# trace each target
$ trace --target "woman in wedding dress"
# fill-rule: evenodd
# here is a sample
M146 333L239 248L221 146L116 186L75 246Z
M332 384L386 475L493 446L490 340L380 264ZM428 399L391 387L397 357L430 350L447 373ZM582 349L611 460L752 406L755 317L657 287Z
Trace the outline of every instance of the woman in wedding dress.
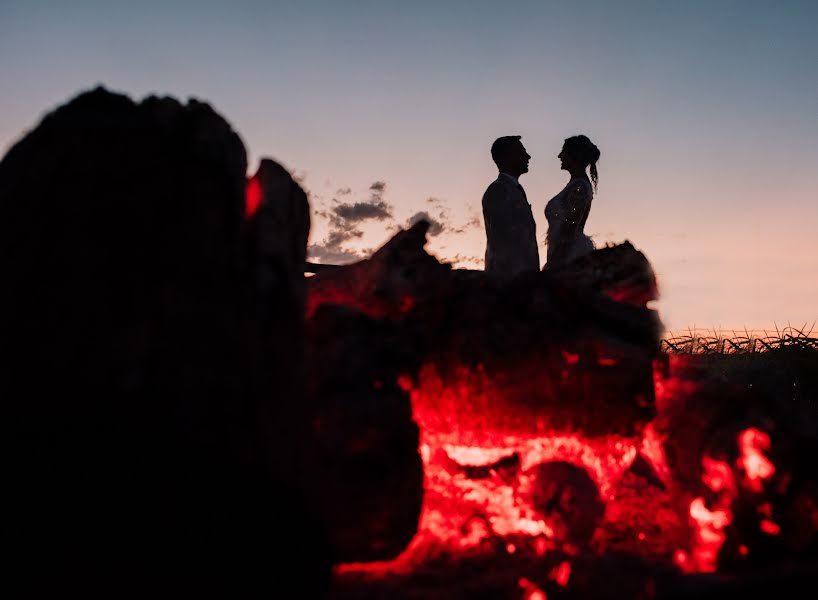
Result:
M592 199L598 183L598 176L596 164L600 156L599 150L585 135L578 135L566 139L558 157L561 161L561 169L568 171L570 175L569 183L546 204L545 215L548 223L547 240L547 256L546 267L551 268L562 266L583 255L590 253L594 248L594 244L584 232L584 227L590 211ZM590 165L590 179L586 172Z

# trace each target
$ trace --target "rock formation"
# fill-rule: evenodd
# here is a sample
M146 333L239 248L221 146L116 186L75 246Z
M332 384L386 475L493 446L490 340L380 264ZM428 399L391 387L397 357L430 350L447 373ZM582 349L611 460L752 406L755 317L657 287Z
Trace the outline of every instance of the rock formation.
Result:
M24 578L34 596L56 591L94 597L145 597L158 591L190 597L272 597L284 585L296 585L303 597L316 597L327 584L330 560L327 537L318 517L307 509L302 482L294 477L294 448L299 448L307 423L294 421L293 408L303 404L300 316L303 312L303 289L293 274L301 267L309 222L303 216L282 241L287 248L268 247L249 230L272 228L276 235L288 228L260 222L281 208L265 204L255 221L245 220L246 159L243 144L226 121L205 103L151 97L139 103L100 88L80 95L48 115L0 161L0 385L4 487L3 543L14 558L4 568ZM260 175L268 189L284 186L295 199L283 209L305 212L303 192L277 167L264 162ZM276 305L270 310L259 310L259 295Z

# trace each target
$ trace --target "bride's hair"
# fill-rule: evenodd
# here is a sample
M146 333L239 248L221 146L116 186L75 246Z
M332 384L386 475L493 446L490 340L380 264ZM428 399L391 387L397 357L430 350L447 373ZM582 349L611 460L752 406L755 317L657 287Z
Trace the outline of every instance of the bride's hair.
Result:
M586 165L590 165L590 176L595 190L598 185L598 173L596 164L600 156L600 152L596 145L594 145L588 137L584 135L578 135L565 139L564 149L573 156Z

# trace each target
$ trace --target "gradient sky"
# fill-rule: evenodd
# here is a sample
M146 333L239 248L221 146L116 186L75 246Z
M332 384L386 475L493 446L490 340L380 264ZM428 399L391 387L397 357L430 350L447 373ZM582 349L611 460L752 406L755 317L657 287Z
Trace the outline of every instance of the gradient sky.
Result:
M460 266L481 267L485 244L480 199L497 172L488 153L492 141L500 135L519 134L532 157L529 173L520 178L532 204L540 238L545 238L544 205L568 180L556 158L565 137L584 132L600 147L600 185L586 229L598 245L628 239L652 261L661 283L660 314L668 328L769 328L813 323L818 317L818 1L605 2L425 2L421 1L321 2L51 2L0 0L0 148L3 152L47 112L79 92L99 84L139 99L152 93L207 100L229 120L245 142L253 171L260 156L273 156L293 172L310 193L315 214L311 242L314 259L368 252L419 212L426 212L443 226L427 247L435 254Z

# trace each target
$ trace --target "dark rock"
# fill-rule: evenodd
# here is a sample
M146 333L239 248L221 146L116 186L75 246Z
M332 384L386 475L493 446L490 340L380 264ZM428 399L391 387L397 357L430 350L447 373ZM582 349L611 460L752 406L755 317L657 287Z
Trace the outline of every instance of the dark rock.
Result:
M489 399L498 429L529 430L538 426L597 435L608 433L634 435L655 415L652 364L657 354L661 325L655 312L640 304L655 296L655 280L644 256L629 245L603 249L569 271L526 274L503 286L494 286L480 273L449 270L424 251L426 223L421 221L410 229L400 232L366 261L318 274L308 281L308 305L310 314L326 303L346 306L376 317L401 323L400 347L411 348L417 364L434 364L445 388L482 385L471 397ZM480 426L470 420L470 413L480 413L486 407L464 406L457 423L464 428L479 431ZM613 261L617 273L629 283L625 287L607 279L606 270Z
M405 548L416 532L423 499L423 466L418 452L419 430L413 419L409 395L396 384L402 369L412 369L412 351L403 347L399 327L390 322L380 322L354 310L336 306L321 306L308 324L309 399L313 412L313 425L310 473L314 475L311 487L330 530L338 562L359 562L394 558Z
M552 461L540 464L533 468L530 474L533 480L532 489L532 504L545 518L553 530L553 539L584 548L589 543L605 512L605 506L601 499L595 483L588 473L584 469L563 461Z
M702 355L673 357L665 377L673 389L683 391L665 398L656 422L657 431L665 438L664 447L681 514L685 513L692 498L703 497L706 507L727 502L732 521L725 529L726 538L718 557L719 570L726 572L748 573L762 565L767 567L818 557L818 474L812 458L818 451L818 425L813 397L799 394L801 389L814 389L818 352L773 350L757 354L708 356ZM751 485L743 464L742 435L753 429L769 439L768 447L758 449L756 461L768 461L775 471ZM705 483L705 458L719 463L725 471L727 490L714 490Z
M5 511L1 521L6 573L22 576L34 597L48 591L94 597L144 597L157 591L188 596L273 596L279 587L297 582L302 597L315 597L327 585L330 561L322 525L305 507L302 486L292 479L291 449L307 423L281 426L285 407L302 403L297 351L289 363L278 364L271 347L295 348L300 292L286 276L263 288L267 298L280 298L287 310L262 324L256 306L257 282L248 274L245 211L246 161L243 145L228 123L206 104L154 97L137 104L126 97L99 89L83 94L53 112L11 149L0 163L0 391ZM305 235L302 229L286 253L271 252L267 266L277 272L291 273Z
M429 225L427 221L420 221L408 229L400 231L368 259L346 266L321 272L308 281L308 316L323 304L337 304L353 308L372 317L383 318L399 318L415 308L415 303L431 297L449 285L449 267L440 263L423 250Z
M275 442L269 450L277 463L288 468L287 477L300 482L304 477L303 453L309 442L309 411L305 403L304 390L306 372L304 363L305 283L303 268L310 225L309 206L306 194L285 169L270 159L262 159L256 174L249 180L247 188L247 214L245 243L247 250L247 271L254 284L251 294L255 304L255 327L262 349L257 353L267 364L256 365L266 379L264 386L272 392L268 400L260 405L265 412L259 415L259 424L266 429L262 439Z

